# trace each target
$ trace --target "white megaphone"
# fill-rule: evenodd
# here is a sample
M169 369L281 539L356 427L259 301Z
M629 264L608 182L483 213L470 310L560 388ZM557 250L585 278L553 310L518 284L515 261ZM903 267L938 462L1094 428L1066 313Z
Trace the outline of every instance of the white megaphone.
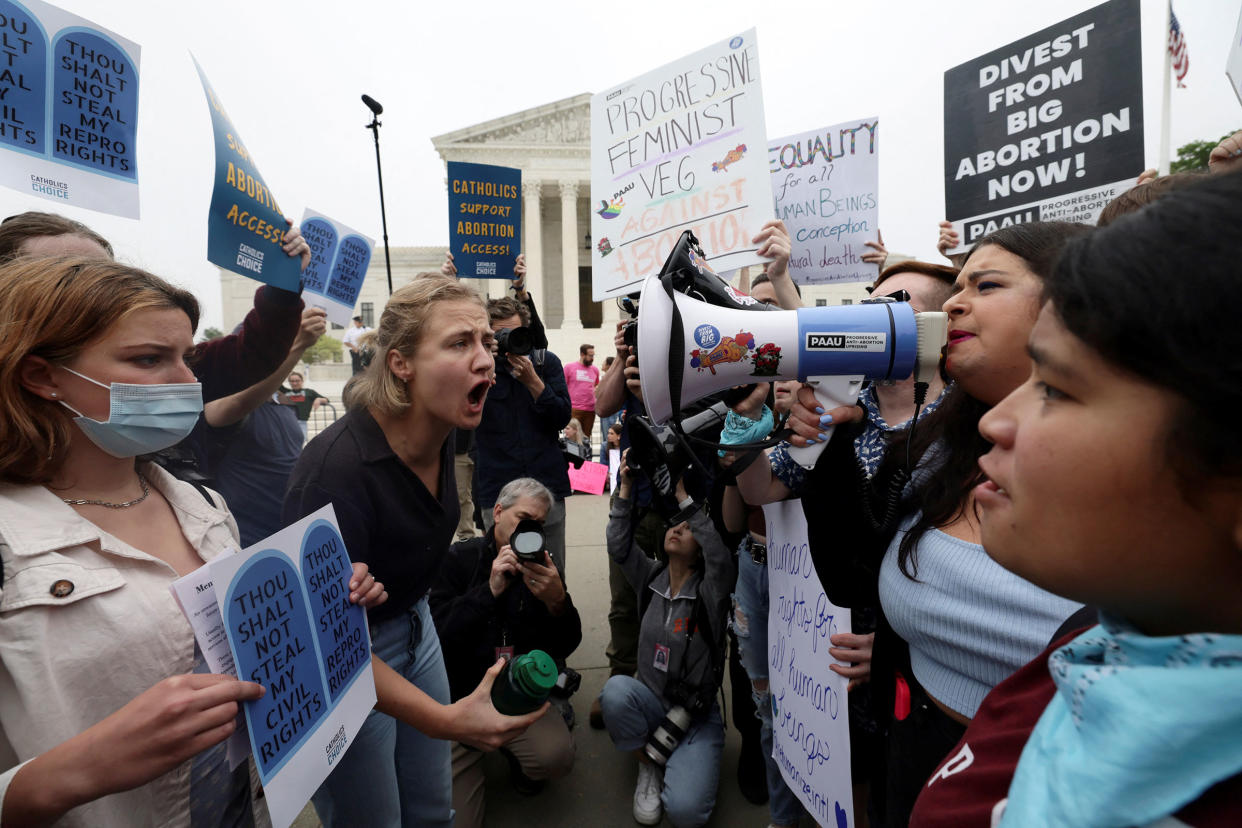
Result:
M718 306L665 287L658 274L648 277L643 284L638 318L637 349L643 398L648 416L658 425L667 422L679 412L673 410L716 392L739 385L794 379L811 384L824 411L855 403L865 380L902 380L914 373L916 381L926 382L936 372L947 335L947 314L939 312L915 313L908 303L882 302L778 311L758 303L734 291L715 274L702 274L702 279L717 279L735 302L729 307ZM811 468L825 444L820 442L791 450L791 456L804 467Z

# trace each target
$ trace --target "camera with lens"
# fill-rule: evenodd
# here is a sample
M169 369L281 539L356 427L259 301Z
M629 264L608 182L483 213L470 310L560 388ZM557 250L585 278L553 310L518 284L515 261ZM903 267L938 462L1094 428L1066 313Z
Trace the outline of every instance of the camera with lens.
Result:
M542 522L529 518L519 521L510 538L510 547L520 561L542 564L544 560L545 541Z
M664 767L669 757L686 734L693 719L707 712L708 703L697 689L679 682L666 688L666 697L674 703L649 738L644 747L644 752L653 763L660 767Z
M503 328L497 331L494 336L497 352L497 358L503 360L507 355L526 356L533 350L534 340L530 328L523 326L513 328Z
M564 459L576 468L580 468L587 459L583 448L580 444L571 442L562 436L559 440L559 445Z
M618 305L629 317L622 328L623 342L629 349L631 355L637 356L637 342L638 326L637 322L639 311L637 302L633 296L626 296L618 298Z

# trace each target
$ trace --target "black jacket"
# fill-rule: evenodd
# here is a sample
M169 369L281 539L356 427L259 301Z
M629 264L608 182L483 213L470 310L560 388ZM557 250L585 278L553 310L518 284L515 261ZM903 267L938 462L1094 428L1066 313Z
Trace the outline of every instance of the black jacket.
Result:
M531 593L519 576L514 576L508 588L497 598L492 595L489 585L492 564L498 554L491 531L486 536L455 543L450 547L429 596L430 605L441 644L453 701L470 694L497 658L496 647L513 646L515 656L540 648L561 663L577 648L582 636L580 615L566 592L566 612L554 618L543 603Z

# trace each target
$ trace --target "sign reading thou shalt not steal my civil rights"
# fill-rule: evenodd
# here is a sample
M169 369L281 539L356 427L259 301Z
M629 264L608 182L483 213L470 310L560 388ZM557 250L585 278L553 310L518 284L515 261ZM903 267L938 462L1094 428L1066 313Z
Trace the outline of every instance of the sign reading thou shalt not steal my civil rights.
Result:
M0 184L56 202L136 219L140 216L136 144L139 92L139 46L87 20L37 0L0 0Z
M767 146L756 34L752 29L591 97L591 190L594 203L592 223L592 276L594 300L636 291L645 277L658 272L683 230L690 229L699 238L712 270L723 272L762 262L752 241L771 214L772 196L766 157Z

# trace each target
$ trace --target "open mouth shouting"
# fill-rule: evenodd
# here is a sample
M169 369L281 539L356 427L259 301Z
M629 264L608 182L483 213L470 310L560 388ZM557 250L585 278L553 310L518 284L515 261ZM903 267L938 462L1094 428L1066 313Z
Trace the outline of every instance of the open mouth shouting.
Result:
M473 385L467 395L468 410L471 415L481 415L487 393L492 383L489 379L481 379Z

